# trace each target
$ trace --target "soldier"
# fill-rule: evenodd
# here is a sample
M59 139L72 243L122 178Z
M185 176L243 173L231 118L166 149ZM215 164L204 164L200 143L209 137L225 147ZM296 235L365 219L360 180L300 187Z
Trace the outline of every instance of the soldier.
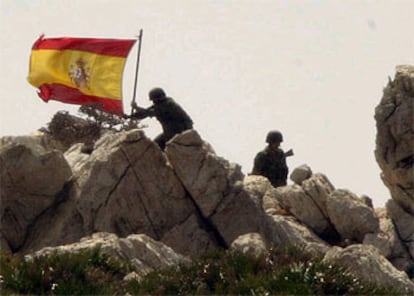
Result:
M149 92L149 98L153 103L153 105L147 108L139 108L134 101L131 105L134 111L131 116L132 117L138 119L143 119L147 117L155 117L160 123L164 132L153 140L157 142L161 149L164 150L166 143L177 134L189 129L193 129L193 121L183 109L171 98L166 96L166 94L163 89L158 87L153 89Z
M262 151L257 154L254 160L254 165L252 173L254 175L261 175L267 177L271 183L274 187L283 186L287 184L288 168L286 162L286 156L294 155L292 154L294 153L290 150L285 154L283 150L279 148L283 138L282 134L278 131L271 131L267 134L266 141L269 145Z

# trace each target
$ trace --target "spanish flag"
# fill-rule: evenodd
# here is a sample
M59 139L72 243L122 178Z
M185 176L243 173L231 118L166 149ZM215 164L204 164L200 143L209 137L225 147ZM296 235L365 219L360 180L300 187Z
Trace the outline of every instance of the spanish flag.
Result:
M122 76L127 56L136 40L130 39L105 39L83 38L45 38L41 36L34 44L31 51L30 66L28 78L29 83L38 88L40 98L46 102L54 100L72 104L78 104L101 103L104 109L112 113L123 114L122 97Z

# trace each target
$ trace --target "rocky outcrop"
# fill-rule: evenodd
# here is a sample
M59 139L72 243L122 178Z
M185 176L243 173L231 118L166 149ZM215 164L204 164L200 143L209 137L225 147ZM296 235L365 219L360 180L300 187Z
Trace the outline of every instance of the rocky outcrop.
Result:
M164 266L161 262L175 264L179 258L196 255L215 248L230 248L259 256L272 245L298 245L329 260L340 262L357 272L376 273L373 280L411 289L410 283L398 270L414 278L414 223L410 155L406 147L412 147L412 132L399 122L408 123L407 110L412 104L411 87L411 69L399 68L395 79L386 89L376 115L379 131L376 154L384 173L384 182L389 186L392 197L385 209L373 209L371 200L367 196L358 197L349 190L337 189L323 173L312 173L311 167L305 165L293 170L292 185L274 188L265 177L242 174L240 166L217 155L209 144L194 130L189 130L174 137L163 151L139 129L117 132L107 130L92 142L72 144L67 150L57 146L49 133L20 137L5 137L0 140L0 175L1 213L0 240L2 251L29 254L51 250L72 250L100 245L132 262L144 271ZM367 268L360 268L361 259L371 263ZM157 257L151 251L169 255ZM145 261L147 257L155 260L150 264Z
M390 80L384 91L382 99L380 103L375 110L375 115L377 130L375 157L382 171L382 178L384 182L389 189L392 197L398 204L414 217L414 110L414 66L398 66L394 80Z

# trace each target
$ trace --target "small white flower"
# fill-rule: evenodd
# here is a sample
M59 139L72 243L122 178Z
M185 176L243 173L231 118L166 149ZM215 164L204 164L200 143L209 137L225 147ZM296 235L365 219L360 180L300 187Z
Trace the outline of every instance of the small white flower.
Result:
M58 285L57 283L53 283L51 289L53 292L55 290Z
M224 276L222 272L220 271L219 275L222 280L224 280Z
M324 278L322 276L320 279L321 284L322 283L324 283Z

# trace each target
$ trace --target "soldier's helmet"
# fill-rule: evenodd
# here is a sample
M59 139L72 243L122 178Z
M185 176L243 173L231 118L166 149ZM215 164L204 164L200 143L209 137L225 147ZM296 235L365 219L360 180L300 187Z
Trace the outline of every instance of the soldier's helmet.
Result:
M279 143L283 142L283 138L282 133L276 130L268 132L266 139L266 142L270 144L273 143L277 142Z
M166 94L162 88L156 87L157 88L153 88L149 93L149 99L154 102L162 100L166 97Z

